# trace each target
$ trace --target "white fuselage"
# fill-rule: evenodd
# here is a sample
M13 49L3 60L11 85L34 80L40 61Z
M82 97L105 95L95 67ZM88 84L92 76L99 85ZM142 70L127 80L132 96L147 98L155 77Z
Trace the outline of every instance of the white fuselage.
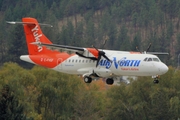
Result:
M44 35L39 25L48 25L46 24L41 24L34 18L28 17L24 17L26 18L22 18L22 22L17 22L13 21L7 23L14 24L22 24L24 28L24 33L25 33L28 50L29 55L23 55L19 58L24 61L42 66L61 72L70 74L74 74L83 75L85 83L89 83L92 81L92 77L102 77L107 78L106 81L107 84L113 84L115 77L122 76L156 76L161 75L167 72L169 68L165 64L161 62L157 56L150 54L142 54L138 52L119 51L98 49L94 47L93 48L89 48L70 46L54 44ZM157 76L153 82L158 83ZM150 45L147 50L150 48ZM72 53L74 54L67 54Z
M72 74L78 74L82 75L86 74L88 75L94 72L99 76L101 77L118 76L124 75L127 76L148 76L161 75L167 72L168 71L168 67L163 63L161 62L157 56L148 54L129 54L118 52L109 52L109 53L108 57L113 61L111 62L107 61L106 59L102 57L100 61L98 66L96 68L96 61L81 57L80 57L77 55L75 55L69 58L54 68L53 69L60 72ZM61 60L61 58L58 59ZM147 58L146 60L144 59Z

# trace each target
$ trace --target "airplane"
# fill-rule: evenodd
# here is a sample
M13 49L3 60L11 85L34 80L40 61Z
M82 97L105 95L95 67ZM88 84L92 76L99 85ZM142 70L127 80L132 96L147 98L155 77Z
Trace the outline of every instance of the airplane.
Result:
M42 66L64 73L81 75L83 78L85 83L90 83L97 78L101 78L105 79L107 84L111 85L121 76L150 76L154 79L153 83L159 83L159 76L164 74L168 71L168 67L155 55L162 54L167 54L169 53L153 52L148 52L150 45L147 51L141 52L121 51L98 49L95 46L88 48L71 46L54 44L45 36L41 30L40 25L44 25L52 27L51 25L39 23L35 18L27 17L22 18L22 22L8 21L6 23L13 24L22 24L24 28L24 32L26 37L26 41L28 49L28 55L21 55L20 58L22 60L34 64Z

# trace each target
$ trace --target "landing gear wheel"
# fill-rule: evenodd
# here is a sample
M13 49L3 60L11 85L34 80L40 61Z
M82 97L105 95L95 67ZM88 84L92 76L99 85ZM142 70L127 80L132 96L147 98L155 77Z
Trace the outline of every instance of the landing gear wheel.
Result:
M155 79L153 82L156 84L160 83L159 82L159 80Z
M107 78L106 81L106 82L108 85L112 85L114 82L115 81L111 78Z
M153 79L154 77L154 79L153 83L158 84L159 82L159 75L155 75L157 76L152 76Z
M92 82L92 78L87 76L84 77L84 82L87 83L91 83Z

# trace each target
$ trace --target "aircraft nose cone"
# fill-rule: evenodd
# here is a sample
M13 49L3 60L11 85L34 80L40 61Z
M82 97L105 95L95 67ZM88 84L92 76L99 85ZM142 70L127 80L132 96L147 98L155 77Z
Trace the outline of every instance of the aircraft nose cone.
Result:
M161 66L160 71L163 73L161 74L165 74L168 70L169 68L163 63Z

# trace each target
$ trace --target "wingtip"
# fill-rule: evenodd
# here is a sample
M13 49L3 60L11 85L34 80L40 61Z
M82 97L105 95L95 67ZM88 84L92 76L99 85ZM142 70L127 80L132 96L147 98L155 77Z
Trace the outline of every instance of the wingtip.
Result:
M6 21L6 23L11 24L16 24L16 22L12 21Z

